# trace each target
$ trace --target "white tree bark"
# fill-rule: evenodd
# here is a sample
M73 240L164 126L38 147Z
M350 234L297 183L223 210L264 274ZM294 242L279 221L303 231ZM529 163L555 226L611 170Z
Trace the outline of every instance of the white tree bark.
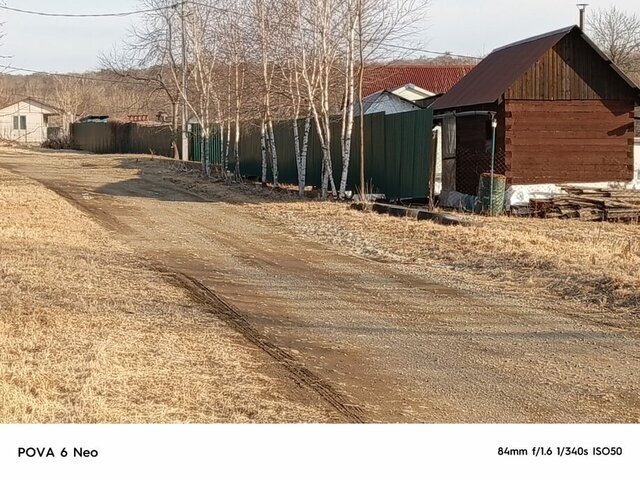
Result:
M304 121L302 140L300 137L299 120L300 119L294 118L292 122L292 126L294 138L294 142L298 180L298 188L300 197L304 197L304 193L306 185L306 169L308 145L311 123L311 119L308 114Z
M345 103L343 111L343 120L341 144L342 150L342 172L340 184L339 195L340 199L344 199L346 195L346 188L348 177L348 171L350 163L352 135L354 119L354 95L355 91L354 74L354 48L357 13L352 13L353 9L349 7L350 19L348 27L348 40L346 60L345 87Z
M268 162L267 157L267 151L266 128L266 124L263 118L261 125L261 132L260 136L261 142L261 148L262 170L261 181L263 185L267 185L267 166Z
M268 132L270 155L272 163L272 170L273 186L279 186L278 177L278 159L275 139L272 119L269 118L267 125L268 129L267 128Z

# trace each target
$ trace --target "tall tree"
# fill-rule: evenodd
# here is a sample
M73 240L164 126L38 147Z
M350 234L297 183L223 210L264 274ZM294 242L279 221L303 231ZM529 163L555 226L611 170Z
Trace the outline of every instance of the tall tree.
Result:
M172 0L141 0L142 5L148 10L132 28L121 49L101 57L101 67L124 79L135 80L147 85L151 92L163 92L171 105L172 148L176 159L180 156L177 144L180 116L181 86L178 80L181 71L180 34L180 20L178 12L173 8L166 8L175 5Z
M606 9L596 9L588 18L588 31L593 39L615 64L628 74L638 80L640 76L640 18L638 14L628 12L613 6Z

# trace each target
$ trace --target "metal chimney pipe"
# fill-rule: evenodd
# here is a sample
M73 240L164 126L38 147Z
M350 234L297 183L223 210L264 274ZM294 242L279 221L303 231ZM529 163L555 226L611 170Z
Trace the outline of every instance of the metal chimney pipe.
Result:
M586 7L590 4L586 4L582 3L583 4L577 4L577 6L579 10L579 26L582 31L584 31L585 25L585 17Z

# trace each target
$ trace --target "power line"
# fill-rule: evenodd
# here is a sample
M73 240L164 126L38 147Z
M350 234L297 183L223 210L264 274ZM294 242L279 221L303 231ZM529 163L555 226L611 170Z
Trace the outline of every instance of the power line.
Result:
M94 14L79 14L51 13L19 9L0 5L0 9L19 13L51 17L86 18L123 17L166 10L175 9L186 1L182 1L168 6L125 12ZM439 55L476 60L480 60L483 58L468 55L456 54L446 51L444 52L424 49L416 47L412 47L385 43L379 45L390 48L395 48L418 53L425 53L435 55ZM251 14L227 9L196 1L190 0L190 4L199 6L241 17L257 20L257 17ZM47 73L45 72L33 72L36 73Z
M57 13L34 11L21 9L0 5L0 9L17 13L34 15L48 17L82 18L90 18L119 17L124 17L153 12L177 8L180 3L176 3L169 6L146 9L124 12L91 14L79 14Z

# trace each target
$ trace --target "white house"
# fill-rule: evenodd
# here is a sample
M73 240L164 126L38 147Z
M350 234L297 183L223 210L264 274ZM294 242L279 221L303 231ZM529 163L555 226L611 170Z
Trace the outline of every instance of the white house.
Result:
M417 102L436 96L436 93L434 93L410 83L409 83L392 90L392 93L412 102Z
M23 143L37 144L41 143L48 138L47 130L49 126L51 117L57 116L61 115L61 111L54 107L45 103L29 97L19 101L0 109L0 138L17 141Z
M401 113L414 110L421 110L421 107L407 99L390 91L382 90L363 98L363 104L364 114L366 115L383 112L389 114ZM359 110L357 102L354 106L354 114L358 116Z

